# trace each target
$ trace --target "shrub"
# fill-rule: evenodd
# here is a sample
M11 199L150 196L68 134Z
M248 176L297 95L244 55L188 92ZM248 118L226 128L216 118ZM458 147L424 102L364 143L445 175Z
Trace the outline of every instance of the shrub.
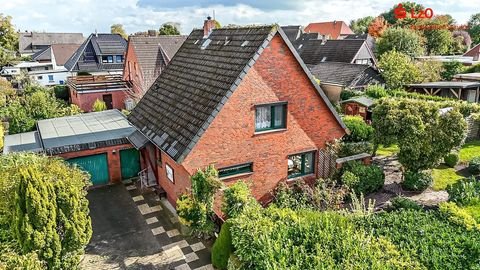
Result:
M467 178L460 180L452 185L448 185L446 189L449 195L449 200L463 206L478 204L480 203L480 182L473 177Z
M395 197L395 198L391 200L392 208L397 210L400 209L405 209L420 210L423 208L419 204L412 200L404 197L398 196L400 197Z
M347 127L350 130L350 134L345 135L343 139L348 142L355 142L368 141L372 138L374 131L373 127L372 127L365 122L362 117L358 116L344 116L343 121Z
M452 152L448 154L444 157L444 161L449 167L453 167L452 168L456 166L459 160L459 154L455 152Z
M342 183L349 187L353 187L357 186L360 181L359 177L349 171L345 171L341 177L341 179Z
M96 112L107 110L107 106L106 106L105 102L98 99L96 99L92 107L92 109L95 113Z
M352 161L344 164L342 168L342 175L341 179L343 182L343 175L348 172L348 174L352 174L358 178L357 183L352 176L348 176L347 180L352 182L349 187L358 194L362 193L367 194L378 190L383 187L385 178L383 171L379 166L373 165L365 165L361 162L357 161ZM346 182L344 184L348 186Z
M377 237L382 237L390 241L398 247L402 253L410 254L413 260L420 262L427 269L477 269L479 263L480 245L478 245L480 238L480 234L476 231L469 231L462 227L447 221L442 214L437 211L432 211L398 210L400 211L384 212L370 215L360 219L359 229L370 231Z
M338 149L337 153L338 157L345 157L354 155L362 153L372 153L373 151L373 144L369 142L340 142L338 146Z
M341 92L340 97L340 99L343 100L347 100L354 97L363 95L364 94L360 91L345 89Z
M61 99L65 101L68 101L69 97L69 93L68 89L66 85L56 85L58 86L54 86L53 90L56 98Z
M453 202L441 202L439 205L439 209L442 214L444 214L447 219L451 222L455 224L463 227L469 230L473 229L480 230L480 224L477 224L476 220L465 210L459 207Z
M480 174L480 157L474 157L469 163L468 167L468 171L473 174L476 175Z
M214 244L212 248L212 252L211 256L212 264L215 268L220 269L227 269L229 258L233 252L233 248L230 230L231 226L231 221L226 221L222 226L219 235Z
M429 187L433 182L433 179L430 173L426 172L420 172L406 171L404 174L404 179L402 183L402 187L407 190L414 191L419 191L419 192L423 191Z
M365 93L368 96L376 99L386 97L389 95L387 91L383 86L374 84L376 85L370 85L366 88Z
M249 188L247 184L243 181L239 181L227 188L224 192L222 210L225 215L229 218L233 218L237 216L247 207L257 204L257 202L252 196Z

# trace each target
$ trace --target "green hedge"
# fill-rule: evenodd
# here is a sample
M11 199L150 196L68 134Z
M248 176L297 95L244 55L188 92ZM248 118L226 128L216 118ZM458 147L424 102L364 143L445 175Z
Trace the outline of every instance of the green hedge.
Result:
M214 244L212 248L211 261L212 259L212 265L218 269L227 269L229 258L233 251L232 239L231 236L230 229L232 225L231 221L227 220L222 226L219 235Z
M402 183L402 187L407 190L414 191L423 191L429 187L433 182L433 179L430 173L426 172L418 172L408 171L404 173L404 179Z
M364 194L368 194L378 190L382 188L384 184L385 178L384 172L379 166L373 165L365 165L361 162L357 161L352 161L344 164L342 168L342 175L341 180L343 181L348 180L343 177L345 174L349 175L348 179L350 183L342 183L348 186L358 194L362 193ZM350 174L357 177L354 179Z
M450 167L455 167L459 161L459 154L454 152L448 154L444 158L444 162Z
M404 197L402 197L398 196L400 197L395 197L395 198L391 200L392 208L396 210L401 209L407 209L420 210L423 208L419 204L412 200Z
M349 130L351 134L346 134L343 139L344 141L349 142L354 142L371 141L374 131L373 127L369 125L364 121L362 117L358 116L352 116L348 115L343 117L343 121Z
M354 155L363 153L367 153L371 154L373 151L373 144L369 142L340 142L338 146L339 146L337 154L340 158Z
M467 178L462 179L455 183L447 186L447 191L449 195L449 200L463 206L473 205L480 204L480 182L473 177Z
M476 175L480 174L480 157L474 157L469 163L468 167L468 171L472 174Z

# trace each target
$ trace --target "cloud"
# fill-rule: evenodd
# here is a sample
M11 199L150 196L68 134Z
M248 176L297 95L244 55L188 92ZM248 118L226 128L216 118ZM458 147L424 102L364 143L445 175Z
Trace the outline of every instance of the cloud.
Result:
M222 25L233 24L265 24L278 23L282 25L305 25L311 22L334 20L342 20L348 22L352 19L370 15L374 16L394 6L399 1L369 0L360 1L354 0L281 0L277 1L265 0L236 0L232 1L220 0L181 0L177 1L171 0L59 0L18 0L14 1L4 1L1 12L12 16L14 24L23 31L28 30L58 32L82 32L87 35L96 29L100 32L109 32L110 25L117 23L123 24L128 34L149 29L157 29L165 22L180 22L182 33L187 34L194 28L202 27L204 19L215 11L216 18ZM431 7L436 14L449 13L460 23L465 23L471 15L475 9L475 1L467 0L431 0L422 2L425 7Z

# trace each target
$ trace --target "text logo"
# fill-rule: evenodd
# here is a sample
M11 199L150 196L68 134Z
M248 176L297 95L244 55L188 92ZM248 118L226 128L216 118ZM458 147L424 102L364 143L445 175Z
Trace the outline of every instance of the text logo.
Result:
M410 13L410 17L416 19L429 19L433 17L433 11L431 8L427 8L424 10L415 11L412 7L409 13ZM403 6L402 4L398 4L398 5L394 10L394 15L396 19L405 19L407 16L407 11Z

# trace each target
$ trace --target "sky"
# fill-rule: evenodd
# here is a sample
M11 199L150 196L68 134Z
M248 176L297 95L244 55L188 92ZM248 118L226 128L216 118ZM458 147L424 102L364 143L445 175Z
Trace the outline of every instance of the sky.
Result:
M100 33L109 31L112 24L118 23L123 24L127 33L133 33L150 29L158 29L163 23L170 22L179 23L182 34L189 34L192 29L202 27L204 19L215 12L215 17L222 25L235 24L241 25L250 24L306 25L311 22L342 20L348 23L350 20L366 16L375 16L397 5L399 1L381 0L273 0L249 0L237 1L215 0L46 0L17 0L11 1L1 0L0 13L12 16L16 28L22 31L59 32L80 32L86 35L96 31ZM480 11L478 7L480 0L422 0L416 2L434 10L434 14L450 14L459 23L466 23L472 14Z

